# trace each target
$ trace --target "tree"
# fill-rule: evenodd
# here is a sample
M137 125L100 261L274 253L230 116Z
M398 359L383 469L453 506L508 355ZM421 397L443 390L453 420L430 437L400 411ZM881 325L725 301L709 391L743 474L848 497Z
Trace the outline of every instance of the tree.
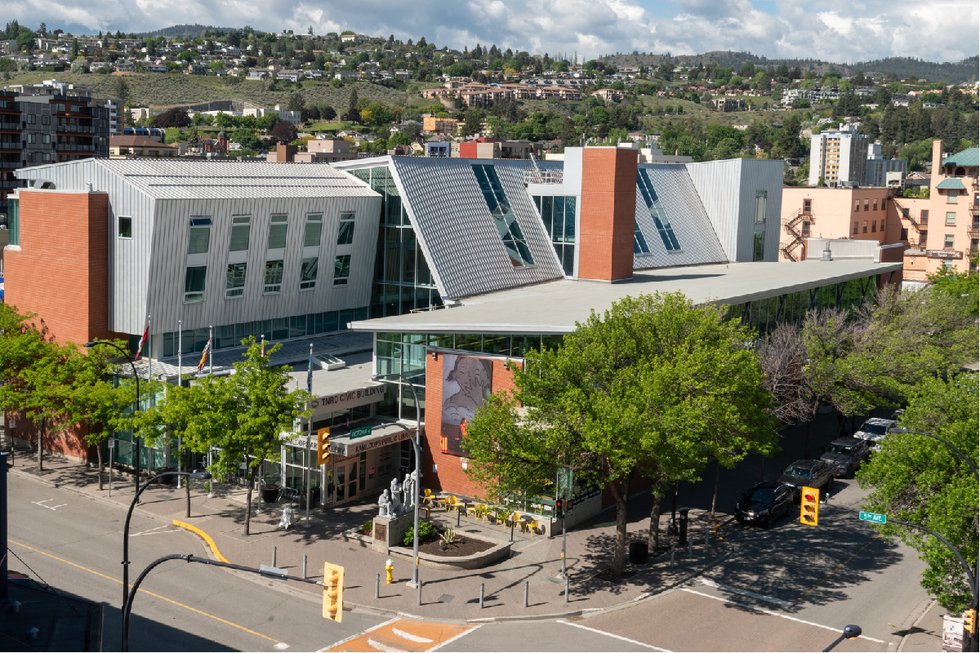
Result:
M744 344L751 340L746 330L734 322L724 320L716 307L694 307L682 295L658 295L625 298L600 316L594 313L555 349L528 352L524 367L514 369L515 393L490 397L467 428L464 444L472 461L468 472L499 500L528 493L540 494L561 467L571 467L581 485L606 489L615 501L617 534L611 567L615 575L623 571L626 540L626 505L631 482L642 476L651 481L656 502L652 517L659 519L659 498L678 480L696 480L707 461L722 455L742 456L748 450L767 450L772 442L758 362ZM656 521L651 530L660 534Z
M883 439L881 449L857 474L860 485L872 488L864 504L867 510L886 514L893 518L924 526L940 534L954 545L972 569L976 569L978 554L978 503L977 482L972 470L948 446L924 436L912 434L892 434ZM901 419L901 425L910 430L937 435L956 446L975 464L978 457L978 375L972 372L953 375L947 380L935 377L926 377L913 389L908 406ZM920 531L889 524L882 529L887 537L898 537L917 550L927 566L922 575L921 585L950 612L959 612L971 605L972 598L963 568L953 554L936 538Z
M161 128L180 127L185 127L190 126L191 122L185 109L173 108L159 114L152 119L152 126Z
M291 122L279 120L275 123L270 131L270 135L279 143L289 143L296 139L297 135L297 131L295 125Z
M241 361L234 363L235 374L225 377L205 377L190 387L171 389L159 412L177 433L182 433L184 445L194 451L202 453L214 450L215 457L209 470L217 477L234 477L243 463L247 471L246 515L244 533L249 536L253 487L265 460L278 460L281 449L280 433L291 431L295 419L307 415L305 407L309 396L305 390L289 390L289 366L274 367L268 366L269 358L281 345L267 348L251 337L241 342L247 348Z
M360 115L358 108L358 96L356 88L352 88L350 96L349 95L348 109L343 118L348 121L355 122L359 121Z

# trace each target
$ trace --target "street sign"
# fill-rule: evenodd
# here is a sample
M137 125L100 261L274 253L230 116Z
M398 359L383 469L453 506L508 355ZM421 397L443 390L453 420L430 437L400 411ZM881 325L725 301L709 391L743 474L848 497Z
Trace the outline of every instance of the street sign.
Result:
M349 439L353 440L362 437L370 436L372 432L372 428L369 424L365 426L361 426L350 430L349 435Z
M887 516L884 514L868 512L861 511L859 514L859 519L861 520L879 524L885 524L887 521Z

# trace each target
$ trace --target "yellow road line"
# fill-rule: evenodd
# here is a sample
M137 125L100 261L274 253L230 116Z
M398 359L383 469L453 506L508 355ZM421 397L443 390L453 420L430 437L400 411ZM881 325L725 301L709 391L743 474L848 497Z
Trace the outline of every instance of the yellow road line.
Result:
M273 643L278 643L278 640L212 614L180 602L147 590L142 590L143 593L176 606L217 621L223 624L243 631ZM92 574L115 583L122 584L120 580L98 571L68 560L21 542L11 539L10 543Z
M209 547L217 560L221 562L231 562L222 555L213 539L207 533L193 525L175 519L172 522L173 525L183 528L199 536Z

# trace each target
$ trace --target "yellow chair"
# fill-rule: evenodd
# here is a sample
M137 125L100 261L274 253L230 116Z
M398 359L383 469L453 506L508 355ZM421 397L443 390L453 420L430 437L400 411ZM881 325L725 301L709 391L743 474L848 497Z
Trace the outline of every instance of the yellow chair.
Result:
M435 501L435 497L433 494L431 489L425 488L423 491L423 495L421 498L421 507L432 507Z
M521 514L515 511L515 512L508 514L505 518L505 525L510 526L514 526L518 525L521 521Z
M444 501L444 506L447 511L455 509L461 504L458 499L455 495L451 495L446 499Z
M531 534L538 534L541 526L538 520L534 519L525 519L522 524L522 530Z

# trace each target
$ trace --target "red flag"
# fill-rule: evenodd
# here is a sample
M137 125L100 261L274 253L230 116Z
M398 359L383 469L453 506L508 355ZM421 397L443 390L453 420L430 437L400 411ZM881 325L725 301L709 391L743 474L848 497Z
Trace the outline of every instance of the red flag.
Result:
M134 356L134 361L140 359L142 352L144 346L148 339L149 333L149 322L147 322L143 333L139 341L137 349Z

